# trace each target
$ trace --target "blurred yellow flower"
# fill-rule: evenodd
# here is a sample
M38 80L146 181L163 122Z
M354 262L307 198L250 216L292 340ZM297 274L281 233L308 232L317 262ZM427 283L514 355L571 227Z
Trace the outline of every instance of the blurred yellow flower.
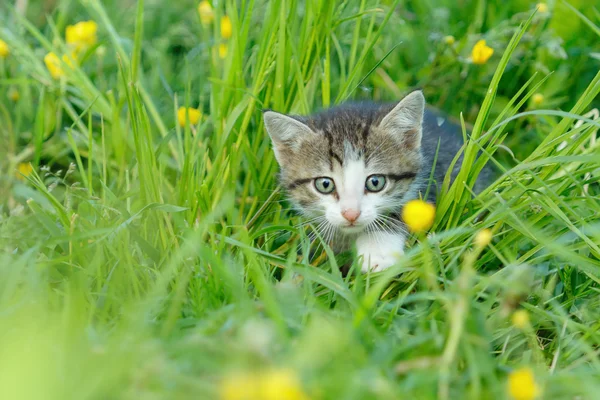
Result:
M419 233L426 231L432 226L435 218L435 209L434 205L425 202L421 200L410 200L404 207L402 213L402 218L408 227L412 232Z
M535 381L533 372L528 368L521 368L510 373L508 377L508 390L511 398L515 400L534 400L539 394L540 390Z
M83 21L73 25L66 26L66 42L78 51L83 50L92 46L97 43L97 24L93 21Z
M65 72L63 68L60 60L54 52L49 52L44 58L44 62L51 75L55 80L65 75ZM70 67L74 68L76 63L76 59L74 55L68 55L66 54L62 56L62 61Z
M300 382L297 376L293 371L287 370L274 370L263 376L261 388L262 399L267 400L304 400L308 399L302 390Z
M537 10L541 13L546 13L550 10L549 9L546 3L538 3L536 6Z
M198 6L198 11L200 18L201 22L203 25L207 25L211 23L214 19L214 12L212 7L209 1L201 1Z
M223 16L221 19L220 29L221 31L221 37L225 39L230 39L232 35L232 24L230 18L227 16Z
M18 179L23 180L30 175L33 170L31 163L19 163L17 166L16 174L15 174Z
M522 309L515 311L512 316L512 325L519 329L524 329L528 326L530 321L529 319L529 315L527 311L523 309Z
M44 62L52 77L57 79L64 75L64 72L61 66L60 58L53 52L49 52L44 58Z
M450 35L443 37L443 41L448 45L453 45L455 42L455 37L451 35Z
M545 98L543 94L539 93L535 93L532 97L532 101L534 105L538 106L543 102Z
M177 116L178 122L180 126L184 127L189 117L189 122L193 125L199 124L198 123L202 117L202 113L196 108L191 108L181 107L178 109Z
M287 370L274 370L258 374L257 373L233 375L223 380L221 386L221 400L308 400L308 398L302 389L298 377L293 371Z
M8 96L11 101L16 102L20 99L20 94L17 89L13 88L11 88L8 93Z
M9 56L10 52L10 50L7 43L4 41L0 39L0 56L1 58L5 58Z
M480 231L476 234L474 242L475 242L476 246L480 247L481 248L486 247L491 241L493 237L493 235L490 229L485 228Z
M221 43L218 48L219 57L222 59L226 58L226 57L228 53L228 45L225 43Z
M479 40L474 46L472 50L471 58L473 63L479 65L485 64L493 54L494 52L493 48L487 46L485 40Z
M253 400L259 398L260 386L255 376L248 374L236 374L228 377L221 382L221 400Z

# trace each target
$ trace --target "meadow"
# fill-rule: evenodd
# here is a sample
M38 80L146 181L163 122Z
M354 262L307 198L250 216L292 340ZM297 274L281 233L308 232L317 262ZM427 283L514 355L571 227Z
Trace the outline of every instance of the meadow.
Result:
M0 3L0 399L212 399L237 400L380 399L595 399L600 391L600 100L600 7L592 1L464 0L221 0L212 2L145 0L21 0ZM464 164L455 182L445 181L430 232L413 236L399 265L377 274L340 273L344 255L336 257L325 243L310 244L311 227L293 213L277 183L278 167L262 123L262 109L304 114L348 100L396 101L414 88L422 88L428 103L464 125ZM482 193L471 189L485 162L493 166L496 178ZM316 244L324 251L316 257L307 256Z

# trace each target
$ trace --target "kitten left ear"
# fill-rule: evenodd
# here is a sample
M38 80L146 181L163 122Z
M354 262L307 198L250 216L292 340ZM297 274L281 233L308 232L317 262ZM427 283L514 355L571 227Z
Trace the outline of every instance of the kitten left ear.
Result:
M312 135L313 131L306 125L298 120L289 116L272 111L265 111L263 116L266 129L273 142L275 154L278 161L281 162L282 153L287 150L296 151L304 139Z
M425 100L422 91L418 90L412 92L399 102L382 120L379 127L393 135L398 137L401 141L403 146L412 150L416 150L420 148L422 135L422 126L424 114Z

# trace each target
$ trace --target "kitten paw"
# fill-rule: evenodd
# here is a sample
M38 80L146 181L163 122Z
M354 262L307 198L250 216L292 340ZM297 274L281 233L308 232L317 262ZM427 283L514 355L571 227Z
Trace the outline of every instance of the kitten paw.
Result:
M377 254L362 254L363 258L361 269L362 273L373 272L380 272L396 264L400 260L401 252L395 255L387 254L388 255Z
M376 237L369 235L360 236L357 240L357 247L358 255L362 257L361 271L364 273L369 272L380 272L396 264L403 254L404 240L404 236L400 234L379 233Z

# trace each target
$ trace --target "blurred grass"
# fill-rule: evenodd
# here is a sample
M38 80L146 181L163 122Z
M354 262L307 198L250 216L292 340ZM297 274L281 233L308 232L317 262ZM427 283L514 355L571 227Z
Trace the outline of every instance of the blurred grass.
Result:
M202 25L194 2L67 0L30 2L23 16L9 4L0 5L0 38L9 45L10 55L0 61L0 326L0 398L137 398L217 398L231 373L292 369L309 399L508 398L506 375L519 366L531 367L545 399L593 398L600 387L598 290L600 262L598 115L599 72L598 8L585 1L547 3L548 11L533 13L536 3L522 0L494 1L227 1L214 8L214 23ZM395 100L416 86L423 88L429 102L473 127L463 152L469 161L439 203L435 234L414 240L401 264L381 274L341 276L333 256L309 262L307 235L276 189L277 167L261 123L261 108L306 113L347 98ZM42 60L47 52L66 53L65 26L90 19L99 23L98 43L86 51L79 66L62 64L66 76L53 80ZM475 198L470 190L484 162L489 159L498 172L497 181ZM483 66L469 62L471 47L483 37L495 53ZM197 107L204 114L196 126L177 124L179 106ZM495 235L489 247L474 244L474 235L488 227ZM218 21L226 14L233 24L232 38L222 38ZM530 322L516 327L510 319L516 309L526 309ZM226 46L226 57L220 58L219 46Z

